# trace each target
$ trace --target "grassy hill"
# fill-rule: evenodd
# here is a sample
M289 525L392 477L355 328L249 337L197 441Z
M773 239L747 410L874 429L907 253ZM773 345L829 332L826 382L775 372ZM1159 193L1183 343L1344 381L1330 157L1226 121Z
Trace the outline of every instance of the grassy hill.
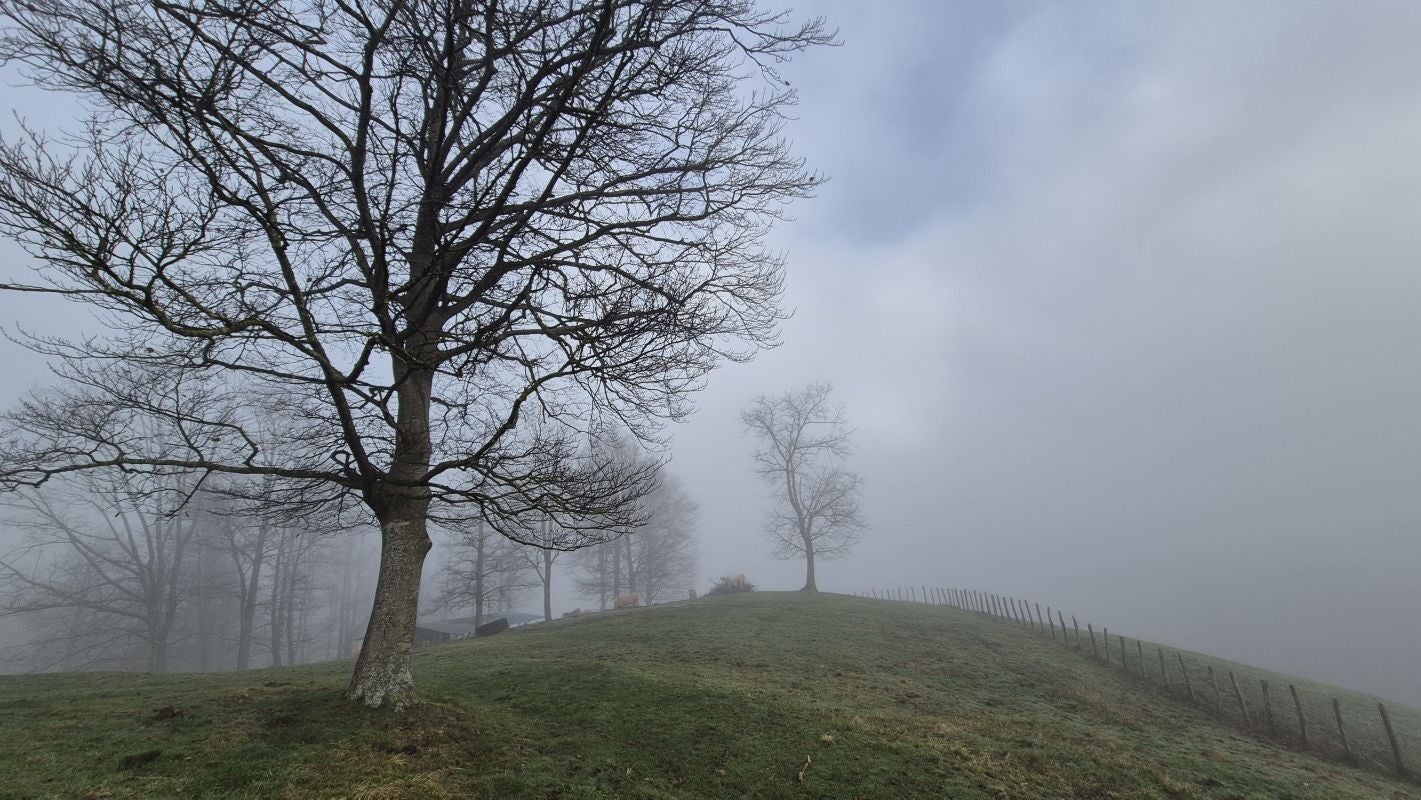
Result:
M215 675L56 675L0 678L0 777L0 798L62 798L623 798L719 797L790 798L1421 798L1419 787L1282 749L1251 737L1025 630L956 610L842 597L757 593L536 626L489 639L450 644L419 653L415 673L426 703L400 717L351 709L340 698L348 663Z

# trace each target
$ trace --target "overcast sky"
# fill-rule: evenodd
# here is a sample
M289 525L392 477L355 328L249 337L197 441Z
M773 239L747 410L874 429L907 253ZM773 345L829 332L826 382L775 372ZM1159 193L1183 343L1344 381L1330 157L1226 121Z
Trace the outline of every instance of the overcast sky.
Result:
M713 374L694 420L674 427L673 467L701 506L704 576L742 572L766 588L798 588L802 565L771 560L759 529L765 505L736 416L754 394L830 380L855 426L870 532L850 559L820 566L819 587L835 592L904 585L970 586L1039 600L1115 630L1421 703L1421 624L1414 613L1421 597L1421 312L1421 161L1414 153L1421 136L1421 6L1413 2L1138 3L844 2L802 3L796 15L825 15L845 44L809 54L786 71L802 91L798 117L787 129L802 154L831 180L773 240L790 257L789 320L779 349ZM27 298L0 296L3 317L40 326L76 324ZM5 343L6 393L41 376L35 359Z

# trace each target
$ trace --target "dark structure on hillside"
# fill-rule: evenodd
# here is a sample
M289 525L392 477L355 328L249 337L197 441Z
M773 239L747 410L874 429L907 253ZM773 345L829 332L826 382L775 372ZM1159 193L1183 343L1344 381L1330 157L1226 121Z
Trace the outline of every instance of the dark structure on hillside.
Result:
M481 633L472 616L441 620L421 622L417 627L415 646L419 647L476 636L486 636L492 633ZM543 620L542 616L521 612L505 612L496 616L486 615L484 628L503 621L501 630Z
M414 639L413 643L413 647L420 648L447 642L451 640L451 635L447 632L421 625L416 627Z

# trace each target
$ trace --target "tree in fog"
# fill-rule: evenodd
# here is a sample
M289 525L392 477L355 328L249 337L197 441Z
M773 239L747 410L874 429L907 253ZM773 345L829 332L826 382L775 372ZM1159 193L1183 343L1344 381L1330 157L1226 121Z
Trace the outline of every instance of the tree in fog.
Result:
M173 477L91 472L54 482L43 490L27 489L5 496L8 524L26 534L23 547L0 558L0 615L29 615L46 628L29 647L43 652L35 666L128 668L135 665L131 657L149 671L167 671L184 594L184 570L192 559L197 531L193 515L182 509L191 488Z
M774 337L783 269L762 243L785 203L817 185L780 135L783 111L795 96L774 65L830 38L816 21L796 28L742 0L506 0L484 3L399 0L378 4L293 1L0 0L0 56L45 89L80 94L93 112L85 127L53 141L36 132L0 143L0 227L39 260L39 280L7 288L60 293L99 307L119 328L108 340L34 340L33 346L62 361L69 387L25 404L11 420L21 434L0 453L4 484L32 486L61 473L119 465L134 471L172 467L278 478L290 503L360 501L381 527L381 565L368 629L348 691L352 701L399 708L411 697L410 654L431 511L470 502L506 534L550 514L587 544L639 524L626 513L649 486L648 475L611 468L581 444L607 417L643 433L688 412L687 396L721 359L746 359ZM242 407L245 396L274 397L290 414L288 450L268 452ZM129 409L184 447L180 453L156 450L115 407Z
M471 608L476 625L483 624L486 610L507 605L517 593L531 585L527 573L528 565L517 543L501 535L480 516L454 523L444 523L453 533L449 557L442 574L436 605L442 608Z
M647 525L625 538L629 548L629 562L634 564L638 582L637 591L648 604L676 599L685 599L687 590L694 587L698 576L699 558L698 527L700 511L698 507L674 476L663 472L658 488L647 499Z
M545 621L551 621L553 617L551 599L554 565L563 552L550 545L555 538L552 519L546 519L539 529L538 542L524 547L520 550L520 554L541 585L543 610Z
M805 558L806 565L805 591L816 592L815 559L830 559L848 554L865 527L859 511L860 477L843 465L852 452L851 433L843 408L830 400L831 385L813 384L777 395L756 397L741 415L742 424L758 443L753 455L756 471L770 488L776 502L769 513L766 528L777 558Z
M273 522L266 514L242 515L232 509L215 509L208 512L205 522L209 532L209 542L227 557L234 575L233 585L238 607L238 620L236 669L246 669L251 665L253 645L256 633L257 614L262 583L270 554Z
M656 490L644 500L646 521L643 526L614 540L578 552L574 565L573 584L582 596L597 599L600 609L605 610L611 600L622 594L638 594L647 604L683 597L686 590L694 586L699 568L699 551L697 529L700 511L676 478L663 470Z
M271 575L267 589L267 608L270 664L274 667L298 663L300 649L305 640L310 599L315 587L312 580L314 562L316 557L317 532L293 525L273 527L273 545L271 553Z

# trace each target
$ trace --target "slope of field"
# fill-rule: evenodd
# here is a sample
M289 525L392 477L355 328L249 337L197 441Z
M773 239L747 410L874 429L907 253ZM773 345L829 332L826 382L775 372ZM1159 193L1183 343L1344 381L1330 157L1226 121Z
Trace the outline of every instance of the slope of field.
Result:
M842 597L760 593L540 625L489 639L450 644L419 653L416 672L425 702L403 717L350 709L339 698L348 663L218 675L58 675L0 678L0 797L27 798L442 798L803 798L1421 798L1416 786L1285 750L1254 739L1025 630L956 610Z

